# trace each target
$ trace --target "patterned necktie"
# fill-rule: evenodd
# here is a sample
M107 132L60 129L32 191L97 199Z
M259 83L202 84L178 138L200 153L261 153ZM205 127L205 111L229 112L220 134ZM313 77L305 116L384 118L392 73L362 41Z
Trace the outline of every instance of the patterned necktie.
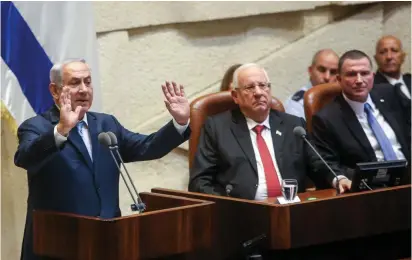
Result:
M259 152L262 161L266 179L267 189L267 193L268 197L275 197L281 195L281 188L277 173L271 156L268 148L265 141L262 136L261 133L265 126L261 125L258 125L253 128L257 135L256 139Z
M397 160L397 157L395 152L393 149L392 145L375 117L374 117L372 109L370 105L371 104L366 103L364 107L364 109L366 113L368 122L381 148L385 160Z
M81 137L85 145L91 159L93 160L92 155L92 153L89 141L89 137L83 135L83 129L88 126L87 125L83 120L81 121L79 121L76 126L79 134Z
M82 120L83 121L79 121L76 126L79 134L83 139L83 127L85 127L86 123Z

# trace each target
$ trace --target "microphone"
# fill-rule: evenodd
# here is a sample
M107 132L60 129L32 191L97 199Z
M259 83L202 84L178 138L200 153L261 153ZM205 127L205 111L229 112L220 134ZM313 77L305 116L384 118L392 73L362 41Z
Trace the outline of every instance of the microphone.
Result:
M297 136L303 139L311 148L321 160L327 167L332 173L335 177L337 181L336 186L336 191L338 195L340 194L339 187L339 179L337 175L331 168L317 151L307 139L306 136L306 131L303 127L299 126L297 126L293 129L293 133Z
M98 137L99 143L103 145L108 147L113 159L126 186L130 195L131 196L134 203L130 206L132 211L137 211L141 214L146 208L145 204L142 201L131 179L130 175L129 175L121 157L118 151L117 140L116 136L111 132L103 132L98 135ZM115 150L116 151L125 170L137 196L137 202L129 186L118 162L114 155L113 150Z
M115 150L120 160L121 164L125 170L127 176L132 186L137 198L138 203L137 204L134 200L135 203L131 205L131 207L132 211L136 211L138 210L139 212L143 211L146 207L142 200L141 199L132 179L129 174L127 169L118 150L118 144L116 135L112 132L110 131L105 133L110 137L111 143L111 148ZM134 198L132 194L125 178L123 174L122 177L129 191L130 195Z
M225 188L226 194L229 198L230 196L230 194L233 189L233 185L232 184L228 184L227 186L226 184L226 190Z

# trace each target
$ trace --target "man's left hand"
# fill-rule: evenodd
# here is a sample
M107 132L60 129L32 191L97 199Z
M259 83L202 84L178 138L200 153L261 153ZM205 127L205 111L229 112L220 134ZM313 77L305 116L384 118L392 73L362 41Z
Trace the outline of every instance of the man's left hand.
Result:
M186 97L185 98L184 87L181 85L178 86L175 82L171 82L166 81L166 84L162 85L163 92L166 99L164 102L169 112L179 125L183 125L187 124L189 119L190 113L190 108L189 103Z

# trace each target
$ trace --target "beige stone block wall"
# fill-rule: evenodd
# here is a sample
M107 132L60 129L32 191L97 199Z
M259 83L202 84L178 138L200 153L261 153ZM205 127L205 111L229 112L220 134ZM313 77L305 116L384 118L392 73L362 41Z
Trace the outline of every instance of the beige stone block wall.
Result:
M318 2L94 2L100 64L100 82L103 106L101 111L115 115L124 126L133 131L148 133L156 130L171 119L164 106L160 85L166 80L174 80L184 85L190 101L201 95L217 91L224 71L234 63L257 62L265 66L274 85L273 94L283 100L307 82L307 68L314 52L320 48L333 48L340 54L351 48L361 49L372 56L377 38L384 34L393 34L400 37L409 55L410 51L411 29L410 25L411 7L410 2L397 3L365 2ZM26 210L27 190L25 171L14 166L13 158L17 145L16 139L7 127L2 123L1 199L2 205L2 259L19 259ZM148 191L153 187L166 187L176 189L186 189L188 180L187 143L159 160L127 164L128 169L140 191ZM125 215L130 214L130 199L124 184L120 181L120 192L121 208ZM410 71L410 57L404 65L404 71Z

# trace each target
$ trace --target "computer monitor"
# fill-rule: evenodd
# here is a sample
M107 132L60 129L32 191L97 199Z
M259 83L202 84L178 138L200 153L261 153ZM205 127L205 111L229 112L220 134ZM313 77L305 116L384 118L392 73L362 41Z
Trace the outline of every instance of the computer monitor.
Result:
M362 191L369 190L369 188L374 189L389 187L406 184L406 178L408 162L405 160L392 160L390 161L366 162L356 164L355 172L353 176L352 181L351 192L358 192Z

